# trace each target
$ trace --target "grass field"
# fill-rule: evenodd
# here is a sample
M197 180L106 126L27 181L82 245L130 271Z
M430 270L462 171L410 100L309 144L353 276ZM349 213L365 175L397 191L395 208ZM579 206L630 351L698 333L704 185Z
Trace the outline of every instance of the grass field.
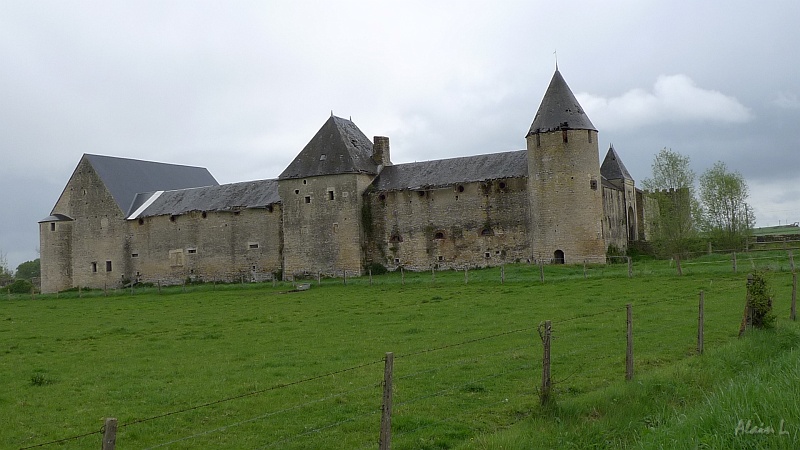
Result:
M671 436L685 439L690 430L675 427L676 410L705 417L701 405L706 397L720 397L738 386L735 375L759 377L760 369L796 376L795 325L787 321L792 280L785 252L739 257L739 273L733 274L729 258L714 255L684 263L681 278L669 261L635 262L631 279L625 264L589 267L546 267L544 284L537 266L507 265L503 284L498 269L452 272L391 274L347 280L326 280L304 292L292 292L289 284L194 286L111 292L62 293L58 296L13 297L0 303L0 377L6 383L0 398L0 448L23 448L68 438L39 448L97 448L104 417L118 417L117 448L376 448L379 430L384 354L394 352L393 448L531 448L532 442L545 447L568 448L635 446L671 448ZM746 270L751 266L766 268L774 292L781 336L780 352L767 352L770 337L736 340L743 309ZM544 320L553 321L552 371L556 404L545 409L539 405L542 344L536 327ZM625 304L633 303L636 371L635 381L625 383ZM695 357L698 294L705 291L705 343L708 355ZM760 354L724 372L719 362L745 358L754 349ZM776 409L795 431L800 423L800 413ZM716 424L711 423L704 432L713 434ZM616 410L629 412L612 420ZM678 392L677 382L690 385Z

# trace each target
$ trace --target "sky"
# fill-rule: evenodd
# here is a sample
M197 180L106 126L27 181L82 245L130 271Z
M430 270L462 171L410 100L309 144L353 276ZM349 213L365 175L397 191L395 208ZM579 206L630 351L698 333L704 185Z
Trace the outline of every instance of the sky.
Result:
M88 153L206 167L220 183L276 178L332 114L352 119L366 136L389 136L394 164L524 149L525 137L556 65L598 130L601 161L611 143L636 181L650 177L653 157L665 147L689 157L698 176L719 160L745 177L759 227L800 221L800 57L799 1L600 1L332 1L0 1L0 253L11 269L38 256L38 221L48 216L82 155Z

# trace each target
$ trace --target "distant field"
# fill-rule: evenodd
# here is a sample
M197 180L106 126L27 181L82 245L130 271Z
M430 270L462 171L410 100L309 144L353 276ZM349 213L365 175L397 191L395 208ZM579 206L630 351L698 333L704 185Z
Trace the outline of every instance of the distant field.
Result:
M800 235L800 227L796 226L776 226L772 227L765 227L757 228L753 230L753 235L756 236L783 235L793 235L797 234Z
M587 398L624 378L625 334L625 304L633 303L637 378L695 357L698 292L705 291L705 348L721 348L736 340L743 309L746 268L766 266L775 294L775 308L783 321L788 313L791 283L785 251L739 256L739 272L734 275L729 258L715 255L683 263L684 276L678 277L669 261L643 261L633 265L633 278L628 278L627 265L546 267L544 284L538 266L506 265L502 284L498 268L463 272L387 274L373 279L327 280L305 292L292 292L289 284L194 286L126 291L72 293L41 297L14 296L0 302L0 376L6 385L0 395L0 448L19 448L86 434L46 448L97 448L104 417L119 418L118 448L376 448L379 428L384 353L395 353L393 449L471 447L484 438L542 413L538 401L542 348L537 328L543 320L553 320L553 376L557 402Z

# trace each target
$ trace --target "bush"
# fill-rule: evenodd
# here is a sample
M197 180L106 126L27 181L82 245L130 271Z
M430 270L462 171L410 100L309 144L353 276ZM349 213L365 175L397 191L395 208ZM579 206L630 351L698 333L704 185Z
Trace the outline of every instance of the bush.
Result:
M755 271L748 277L747 292L747 306L751 308L752 312L752 326L758 328L770 328L775 327L776 317L772 310L772 294L763 273L759 271Z
M27 280L19 279L9 285L8 288L11 293L20 294L25 294L30 293L33 286L31 282Z
M387 271L386 267L379 263L371 263L366 265L365 269L368 274L371 270L372 275L382 275L387 273Z

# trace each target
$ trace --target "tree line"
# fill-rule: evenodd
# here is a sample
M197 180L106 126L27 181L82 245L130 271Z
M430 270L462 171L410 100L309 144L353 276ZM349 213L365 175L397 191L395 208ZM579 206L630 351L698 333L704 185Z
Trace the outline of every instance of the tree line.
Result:
M34 279L40 277L40 261L38 258L32 261L27 261L20 264L13 273L8 265L8 261L5 253L0 250L0 287L10 290L13 293L29 293L32 287Z
M688 252L699 242L711 242L715 247L730 250L738 250L745 247L747 238L751 235L756 220L752 208L748 203L749 191L745 178L737 171L730 171L724 162L718 161L699 177L699 193L695 188L696 173L691 169L689 157L664 147L655 157L652 166L652 177L644 180L643 185L657 201L659 210L654 232L654 250L661 255L677 255Z

